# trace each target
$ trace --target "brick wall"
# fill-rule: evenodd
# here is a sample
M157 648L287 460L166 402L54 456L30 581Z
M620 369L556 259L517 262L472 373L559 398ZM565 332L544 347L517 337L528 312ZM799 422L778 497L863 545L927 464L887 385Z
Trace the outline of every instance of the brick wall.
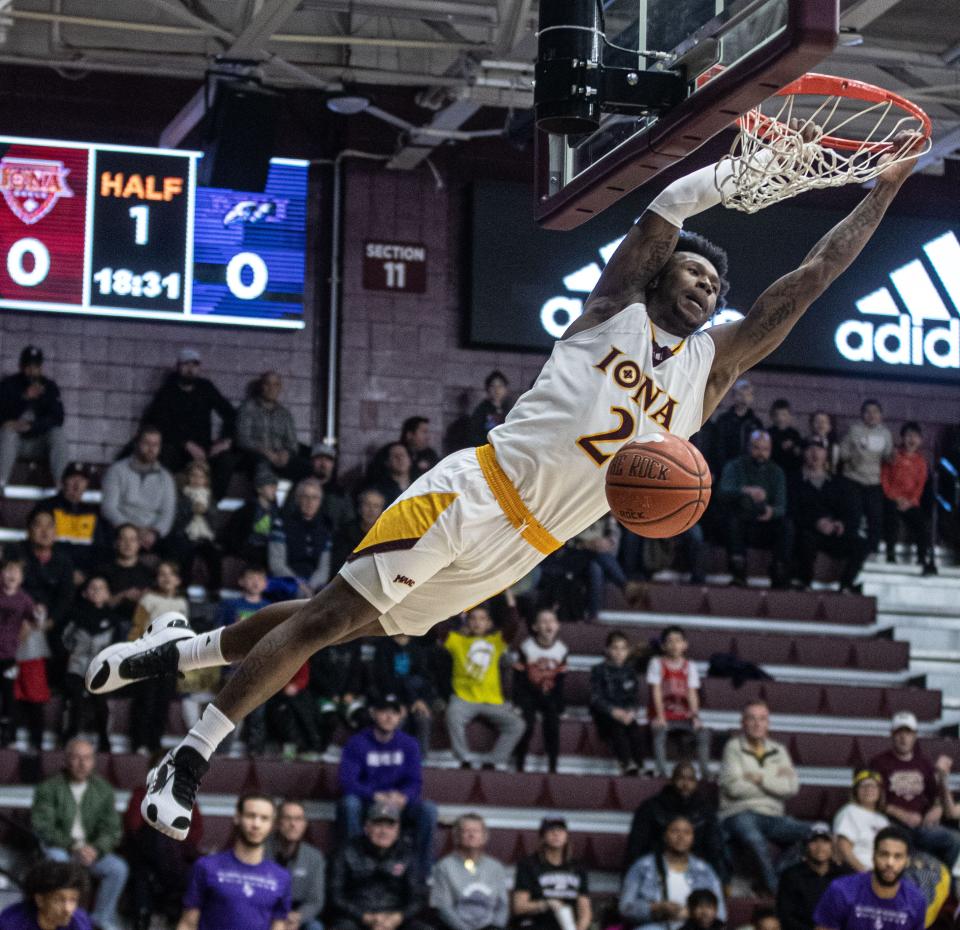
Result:
M542 355L461 349L463 190L454 186L438 189L428 171L401 174L354 162L348 166L345 205L342 352L340 416L344 470L360 466L371 450L396 436L403 417L416 413L432 418L439 447L443 429L479 401L484 375L494 367L505 371L515 389L527 386L544 363ZM46 349L49 372L62 386L68 413L68 433L75 456L92 461L108 461L129 437L139 416L181 346L192 345L203 353L205 371L229 398L239 403L247 380L266 368L278 368L286 380L285 396L305 442L324 427L320 402L325 375L323 361L313 359L315 315L309 314L307 331L296 333L182 326L5 311L0 317L0 371L11 371L22 346L31 341ZM757 411L763 415L775 397L787 396L802 417L819 406L839 415L844 428L866 395L882 398L892 423L913 417L933 426L956 421L960 407L956 388L889 381L788 374L761 370L752 375L757 387ZM383 238L425 242L429 251L427 293L396 296L362 290L360 257L363 240ZM325 282L317 290L325 298Z

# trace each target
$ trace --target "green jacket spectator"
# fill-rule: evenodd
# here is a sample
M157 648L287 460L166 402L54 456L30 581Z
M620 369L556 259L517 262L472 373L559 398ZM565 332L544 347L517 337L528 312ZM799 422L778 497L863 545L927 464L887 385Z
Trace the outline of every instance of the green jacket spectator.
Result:
M77 813L77 805L66 773L58 773L36 787L31 815L32 828L46 847L69 849L74 845L72 832ZM117 810L114 790L108 782L97 774L90 774L79 807L80 823L86 836L86 841L102 855L112 852L119 844L122 834L121 819Z
M741 489L750 486L762 488L766 493L766 501L773 510L773 519L783 517L786 511L786 480L783 470L774 462L770 460L759 462L747 454L725 463L722 472L720 486L720 495L731 502L742 493Z

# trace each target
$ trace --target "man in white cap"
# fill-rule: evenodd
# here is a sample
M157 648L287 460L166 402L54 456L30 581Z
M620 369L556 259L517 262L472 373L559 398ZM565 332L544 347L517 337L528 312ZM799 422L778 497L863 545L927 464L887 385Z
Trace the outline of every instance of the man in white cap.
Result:
M204 461L210 466L212 490L217 500L225 493L234 462L230 454L236 414L234 408L209 379L200 377L201 355L195 348L186 347L179 351L175 370L169 373L142 416L140 424L154 426L159 430L163 440L161 458L162 464L175 474L192 461ZM214 441L212 419L213 413L220 419L220 437Z
M885 813L894 823L907 831L914 847L936 856L951 870L960 856L960 833L941 825L943 815L935 767L917 746L918 726L916 716L907 710L894 714L891 723L892 747L870 760L869 768L882 774L886 796Z

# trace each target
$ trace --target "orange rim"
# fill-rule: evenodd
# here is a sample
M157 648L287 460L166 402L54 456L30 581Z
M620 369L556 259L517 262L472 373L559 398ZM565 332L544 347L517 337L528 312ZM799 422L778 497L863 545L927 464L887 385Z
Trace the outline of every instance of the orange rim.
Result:
M932 128L930 118L922 108L898 94L864 82L816 73L807 73L778 91L774 96L806 95L831 97L836 96L859 100L873 104L889 104L899 108L919 121L923 138L929 138ZM818 144L836 149L881 152L892 150L894 146L888 142L868 143L839 136L825 135L818 140ZM781 122L758 112L753 118L757 127L766 127ZM742 129L748 114L737 120Z

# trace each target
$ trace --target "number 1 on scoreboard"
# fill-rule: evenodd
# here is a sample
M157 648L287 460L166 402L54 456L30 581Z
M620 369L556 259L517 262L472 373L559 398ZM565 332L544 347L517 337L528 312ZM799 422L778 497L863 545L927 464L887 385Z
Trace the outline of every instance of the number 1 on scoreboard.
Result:
M136 245L144 246L148 244L149 236L149 206L145 205L137 205L129 208L128 214L134 221L135 227L134 240Z

